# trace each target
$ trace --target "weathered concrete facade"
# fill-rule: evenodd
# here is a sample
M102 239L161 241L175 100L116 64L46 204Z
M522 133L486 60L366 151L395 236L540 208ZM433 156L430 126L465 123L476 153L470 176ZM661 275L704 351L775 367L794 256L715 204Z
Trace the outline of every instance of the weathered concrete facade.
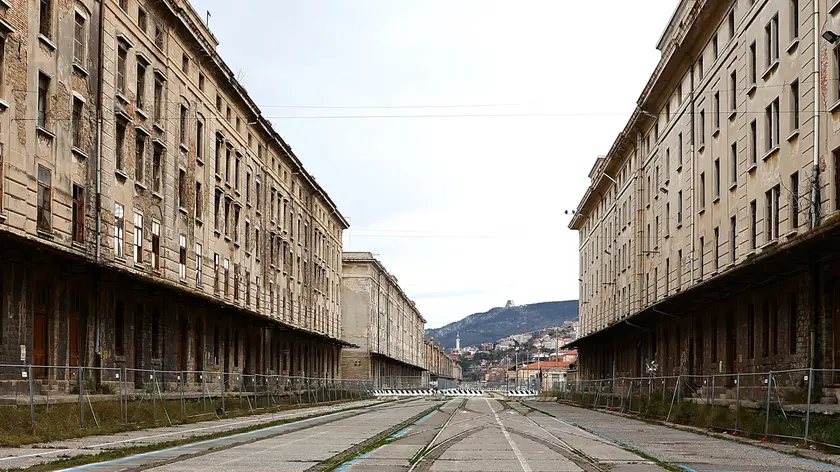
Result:
M265 118L216 51L217 42L187 1L89 0L0 3L0 37L4 38L0 103L0 317L0 363L22 363L258 372L337 377L340 342L340 302L341 240L348 223Z
M356 379L375 379L378 386L387 387L419 386L424 365L424 350L422 346L424 333L425 320L420 314L412 300L408 298L399 285L397 280L370 252L345 252L342 256L342 338L358 348L346 348L341 351L341 378Z
M804 367L840 368L840 306L835 291L839 266L831 242L838 232L835 212L840 210L840 111L839 103L840 49L815 34L815 2L802 0L732 0L711 2L683 0L657 45L663 56L638 101L638 107L606 156L598 158L590 174L591 183L569 227L580 232L580 314L582 338L574 343L579 346L582 376L646 375L653 360L658 375L764 371L772 369ZM815 0L821 14L817 19L827 30L840 31L840 10L829 0Z

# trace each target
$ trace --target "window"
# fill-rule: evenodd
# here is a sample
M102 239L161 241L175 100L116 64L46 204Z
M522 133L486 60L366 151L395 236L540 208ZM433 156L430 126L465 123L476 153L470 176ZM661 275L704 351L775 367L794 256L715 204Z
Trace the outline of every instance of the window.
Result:
M702 54L702 52L700 56L698 59L698 81L702 81L702 80L704 76L704 58Z
M750 85L754 86L757 82L757 57L756 42L751 42L749 49L749 73Z
M229 233L230 227L230 200L226 199L224 201L224 213L223 217L224 219L223 223L224 235L229 238L230 231Z
M40 0L39 21L39 33L47 38L52 38L51 29L52 7L52 0Z
M117 67L116 75L117 73L116 81L117 93L121 94L125 94L126 82L127 53L127 51L124 46L120 45L118 48Z
M766 223L767 241L776 240L779 236L779 208L780 186L777 185L769 190L765 193L766 207Z
M666 185L670 178L670 168L671 170L670 161L670 148L666 148L665 155L665 171L664 176Z
M214 260L214 293L218 296L219 290L219 254L215 252L213 262Z
M682 190L678 191L677 204L677 224L679 227L682 223L683 215L683 207Z
M244 233L245 246L245 250L247 253L250 249L250 224L246 219Z
M145 101L146 75L146 66L143 62L138 60L137 63L137 71L136 84L137 88L136 95L137 93L136 101L138 109L144 109L146 104Z
M767 125L767 150L768 152L776 148L779 144L779 99L777 98L765 108L765 113Z
M180 144L187 146L187 123L188 109L186 106L182 105L180 109Z
M153 220L151 227L151 256L152 268L156 270L160 270L160 226L159 222Z
M196 120L196 146L195 150L197 158L199 160L203 158L203 129L204 125L201 120Z
M138 13L137 20L138 26L143 33L146 33L148 26L147 15L145 11L142 7L138 7Z
M229 183L230 181L231 158L232 149L230 145L225 147L225 182Z
M779 45L778 22L778 14L765 26L765 62L768 69L777 61L779 60Z
M222 194L220 190L216 190L214 200L214 229L218 232L220 228L221 200Z
M161 192L162 178L162 170L163 152L164 148L156 144L153 149L153 173L152 188L153 192Z
M51 231L51 171L45 167L39 165L38 170L38 186L37 203L38 207L37 218L37 229L45 231Z
M748 304L748 319L747 326L748 330L747 335L747 359L755 359L755 335L756 337L755 328L755 306L752 304Z
M245 190L246 204L250 204L251 202L250 189L251 176L250 172L246 172L246 186Z
M143 216L138 213L134 213L134 243L133 248L134 252L133 256L134 258L134 262L139 264L143 262Z
M179 169L178 188L178 206L182 209L186 209L185 205L187 201L186 186L186 173L184 169Z
M39 73L38 94L38 106L37 125L41 128L46 128L46 122L47 118L49 94L50 78L46 75L42 73Z
M730 261L734 263L736 258L736 239L737 235L736 222L736 216L732 216L730 219Z
M239 206L234 206L233 217L233 239L234 243L239 244L239 234L238 230L239 226L239 222L240 210Z
M222 98L217 92L216 97L216 107L217 111L221 112L221 111L223 104Z
M119 0L118 5L119 3L119 7L124 11L128 11L127 0Z
M234 186L235 190L239 190L240 186L240 162L241 160L238 154L235 160L234 182Z
M259 213L260 210L261 204L261 184L258 178L255 182L256 205L256 209Z
M681 290L682 279L683 261L683 256L682 249L678 250L677 267L677 293Z
M203 216L203 205L202 190L202 186L201 182L196 181L195 186L195 203L194 208L195 218L200 220Z
M250 272L246 270L245 273L245 296L246 300L245 302L247 306L251 306L251 293L250 286L251 276Z
M255 256L258 260L260 256L260 232L258 228L256 228L254 232L254 244Z
M727 19L728 26L729 38L731 39L735 37L736 20L735 19L735 8L733 7L728 14L728 21Z
M790 192L791 198L791 226L793 230L799 227L799 215L800 211L799 196L799 179L798 172L794 172L790 178L791 188Z
M670 202L666 202L665 207L665 217L664 236L665 238L669 237L670 231Z
M202 71L199 72L198 82L199 90L203 92L204 91L205 83L205 77Z
M84 243L85 239L85 187L73 183L72 190L72 242Z
M231 109L227 104L226 106L226 110L225 113L226 119L230 124L232 115Z
M679 132L678 136L678 140L677 163L677 171L678 171L682 168L683 158L683 134Z
M789 350L790 354L795 354L797 350L798 326L798 296L796 292L792 292L789 299L788 320L788 330Z
M756 200L750 202L750 249L756 249L757 243L757 204Z
M115 160L116 169L121 172L124 167L123 156L125 144L126 124L123 120L119 119L116 122L116 129Z
M229 259L225 258L224 260L223 267L224 270L223 275L224 279L223 283L224 287L224 296L226 299L229 295Z
M720 242L719 235L720 237L719 231L719 227L715 227L714 230L714 268L716 272L719 267L719 252Z
M189 74L190 59L189 58L185 52L183 53L182 54L182 62L181 69L185 74Z
M156 76L154 84L154 121L159 124L164 114L163 91L163 82L160 78Z
M799 0L790 0L790 34L791 42L799 38Z
M219 135L216 136L215 151L215 173L218 177L221 173L221 159L222 149L224 145L223 138Z
M145 143L146 139L144 135L138 132L135 139L135 179L138 183L142 183L144 178L144 165Z
M834 86L834 100L840 100L840 44L836 45L833 50L834 56L834 71L835 79L837 83Z
M738 158L737 151L737 140L731 144L730 151L730 182L732 186L736 185L737 181L738 168L737 159Z
M757 121L753 120L750 125L749 136L749 158L751 166L755 166L757 162Z
M699 264L698 270L699 268L699 275L701 279L704 275L704 254L705 250L704 243L704 237L699 237Z
M719 53L718 34L717 33L713 35L712 41L712 45L713 57L715 61L718 57Z
M114 217L114 251L115 257L120 258L124 257L124 206L116 202L115 206Z
M186 240L186 236L182 234L179 237L179 280L186 280L186 261L187 257Z
M716 158L714 162L714 195L716 199L720 197L721 177L720 163L720 159Z
M715 131L719 130L720 126L720 92L716 91L713 97L714 129Z
M737 109L737 72L733 70L730 76L730 107L731 113L735 113Z
M794 80L790 85L791 115L791 130L792 132L799 129L800 123L800 113L799 84L798 80Z
M196 243L195 248L196 258L196 262L195 281L196 287L201 287L202 258L202 246L200 243Z
M670 259L666 257L665 264L665 275L666 273L664 284L665 282L664 288L666 298L670 293Z
M155 24L155 35L154 40L155 46L159 48L159 49L163 49L164 45L164 28L159 24Z
M705 110L701 110L699 114L698 127L698 143L700 147L703 147L705 143Z
M706 193L705 176L704 172L700 174L699 194L700 192L699 199L699 208L702 212L706 205Z
M72 101L71 126L72 140L73 147L79 148L82 144L82 128L83 106L84 105L83 101L78 98L74 97Z
M124 332L125 328L124 311L124 303L118 299L115 304L114 319L114 354L118 356L124 355Z
M78 13L75 14L74 33L74 62L77 64L83 65L85 61L86 45L85 22L85 17Z
M239 276L240 268L239 264L234 264L234 274L233 291L233 295L234 301L238 302L240 295L240 283Z

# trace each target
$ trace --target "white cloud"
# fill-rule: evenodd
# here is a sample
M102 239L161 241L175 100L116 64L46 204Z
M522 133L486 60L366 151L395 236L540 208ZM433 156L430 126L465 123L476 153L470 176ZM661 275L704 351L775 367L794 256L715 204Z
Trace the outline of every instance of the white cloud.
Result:
M433 327L513 300L518 303L577 298L577 234L568 230L565 210L575 208L587 185L587 174L595 157L607 151L629 115L659 56L654 47L677 0L607 1L598 4L549 0L424 0L291 0L279 3L269 0L248 0L249 8L224 0L194 0L197 10L211 9L213 30L221 42L221 52L234 70L245 70L247 88L280 133L354 224L346 239L350 250L371 250L393 272ZM550 113L563 116L357 119L282 119L286 116L456 114L524 115ZM295 109L274 107L280 105L368 106L517 104L505 107L385 109Z

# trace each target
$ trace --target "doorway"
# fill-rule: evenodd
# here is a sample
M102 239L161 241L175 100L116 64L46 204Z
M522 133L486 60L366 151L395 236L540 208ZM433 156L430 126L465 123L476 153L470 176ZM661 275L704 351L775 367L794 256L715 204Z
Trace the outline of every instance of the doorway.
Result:
M134 375L135 388L142 388L144 381L144 376L142 371L143 367L144 342L143 337L144 333L143 324L144 322L143 309L142 305L138 305L135 312L134 327L134 366L135 370Z
M50 329L48 311L48 298L49 288L45 285L41 285L36 288L35 298L33 328L33 344L32 361L34 366L47 366L49 362L50 343L49 338ZM39 367L33 369L33 377L41 379L47 378L47 367Z

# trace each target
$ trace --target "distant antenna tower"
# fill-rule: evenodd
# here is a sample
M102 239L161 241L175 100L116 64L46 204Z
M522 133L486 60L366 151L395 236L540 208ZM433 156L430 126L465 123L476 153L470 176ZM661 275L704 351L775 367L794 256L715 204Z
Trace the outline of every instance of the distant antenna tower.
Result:
M508 300L506 303L505 309L506 308L510 308L516 306L514 302L512 300Z

